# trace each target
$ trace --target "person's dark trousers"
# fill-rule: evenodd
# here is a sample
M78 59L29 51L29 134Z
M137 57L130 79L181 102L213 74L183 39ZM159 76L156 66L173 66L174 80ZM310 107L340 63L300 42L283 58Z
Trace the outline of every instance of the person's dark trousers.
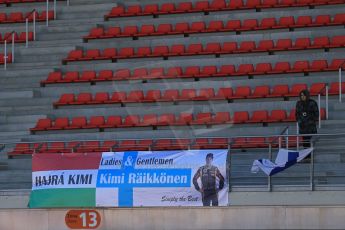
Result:
M212 206L218 206L218 199L217 192L214 190L204 190L202 198L203 206L211 206L211 202L212 202Z
M310 148L311 146L311 141L310 141L312 137L310 136L303 136L303 147L306 148Z

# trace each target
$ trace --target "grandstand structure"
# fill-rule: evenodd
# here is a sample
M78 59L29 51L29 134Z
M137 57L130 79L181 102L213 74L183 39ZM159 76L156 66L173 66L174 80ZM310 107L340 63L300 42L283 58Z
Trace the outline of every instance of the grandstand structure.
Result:
M0 64L6 64L6 69L0 69L0 194L1 208L25 208L31 188L31 154L48 153L121 151L142 150L208 149L230 148L229 165L230 203L236 205L344 205L345 181L345 105L341 101L341 94L345 92L345 83L339 83L339 75L345 64L345 0L227 0L191 1L146 0L142 1L78 0L51 2L48 8L45 1L21 1L1 0L0 5L0 44L8 43L8 49L0 48ZM320 107L320 123L317 135L313 137L314 151L311 164L297 164L294 168L270 178L263 174L251 174L250 169L254 159L274 157L279 147L301 148L301 137L297 137L295 106L299 92L307 88ZM14 37L14 54L9 48ZM26 17L29 25L26 30Z

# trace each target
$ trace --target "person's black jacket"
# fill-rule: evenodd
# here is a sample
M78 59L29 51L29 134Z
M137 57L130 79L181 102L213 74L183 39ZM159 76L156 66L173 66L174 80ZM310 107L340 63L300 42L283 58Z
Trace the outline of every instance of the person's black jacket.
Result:
M317 103L313 100L309 98L309 93L307 90L303 90L305 91L300 92L307 96L306 97L306 101L302 101L302 100L298 101L296 105L296 117L299 127L299 133L302 134L313 134L317 133L317 124L319 117L319 111Z

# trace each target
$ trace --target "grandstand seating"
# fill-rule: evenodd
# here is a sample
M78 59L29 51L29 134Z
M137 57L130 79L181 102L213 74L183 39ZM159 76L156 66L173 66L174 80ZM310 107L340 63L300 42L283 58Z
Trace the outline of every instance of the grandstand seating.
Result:
M29 21L33 21L33 16L31 12L23 13L25 12L13 12L7 15L6 13L0 13L0 24L7 23L21 23L25 22L26 17L27 19L28 17ZM35 20L36 18L36 21L45 21L47 17L47 12L45 11L37 12L36 10L35 14L36 14ZM48 14L48 18L49 20L53 20L54 18L54 11L49 11Z
M98 49L92 49L84 52L81 50L72 50L68 55L68 57L63 60L63 65L69 62L78 61L109 60L115 61L118 59L143 58L156 57L185 56L196 55L208 55L212 54L216 55L225 54L233 54L246 53L283 51L305 49L315 49L338 48L345 47L345 35L340 35L329 38L330 37L319 37L312 39L304 37L295 39L295 41L287 38L283 39L279 39L275 41L271 40L262 40L257 42L257 47L255 41L230 42L216 43L212 42L205 45L201 43L194 43L187 45L181 44L177 44L169 46L141 47L136 48L132 47L126 47L118 49L114 48L108 48L102 52ZM314 42L324 38L329 41L329 43L320 45ZM269 41L271 45L270 47L261 45Z
M278 139L271 137L250 137L246 138L217 138L175 139L137 139L125 140L87 141L56 142L46 143L48 142L37 143L18 143L12 151L8 153L8 157L12 157L24 155L31 155L37 153L69 153L80 152L84 153L93 152L124 151L135 150L133 151L158 150L170 150L193 149L213 149L228 148L230 145L232 149L267 148L270 144L273 148L278 146ZM292 135L289 139L289 146L296 146L297 142L297 138ZM303 142L300 138L299 143Z
M145 94L142 90L138 90L127 92L115 92L108 94L108 92L97 92L94 96L90 93L81 93L77 95L69 93L61 95L60 99L52 104L56 108L60 106L75 105L86 105L105 104L124 103L122 104L131 103L141 103L168 102L191 101L225 100L243 99L247 99L287 97L295 97L299 96L300 91L309 88L306 84L293 84L290 89L288 85L279 84L272 87L265 85L261 86L257 86L253 89L249 86L241 86L234 88L220 88L217 90L213 88L203 88L198 90L194 89L189 89L175 90L171 89L167 90L148 90ZM324 83L313 83L309 89L311 95L314 96L319 94L324 95L326 84ZM332 95L339 94L335 90L339 84L338 82L332 82L330 85L330 89L329 94ZM342 92L345 93L345 82L342 85ZM222 97L224 91L230 92L227 95ZM170 96L171 92L175 92L174 97Z
M212 2L204 1L198 1L194 4L191 2L180 2L177 4L172 3L174 2L165 3L160 6L157 4L151 4L143 6L141 5L131 5L126 8L123 6L119 6L113 7L109 13L104 16L106 20L110 18L122 17L154 15L185 13L205 12L234 10L255 9L290 7L313 6L318 5L337 4L341 4L345 2L342 0L321 1L315 0L308 0L286 1L282 0L276 1L245 1L239 0L231 1L228 3L224 0L213 0Z
M30 129L33 134L38 131L61 130L86 129L100 129L101 132L105 128L120 128L141 127L145 127L149 126L154 127L158 126L197 125L208 125L231 124L237 124L252 123L256 122L261 123L288 122L292 122L296 120L294 116L296 112L293 110L289 111L289 116L287 110L273 110L270 112L265 112L270 115L264 119L257 119L257 112L253 112L252 117L248 111L238 111L233 113L231 117L229 112L217 112L216 115L209 112L195 114L193 119L193 114L181 113L177 119L174 119L174 114L148 114L141 117L138 115L129 115L125 117L115 116L117 117L111 116L107 118L100 116L93 116L88 120L85 116L78 117L74 117L70 119L66 117L58 118L54 121L48 118L40 119L35 127ZM325 119L325 109L321 108L321 119Z
M332 15L326 15L322 14L317 16L313 20L311 15L294 17L293 16L277 18L269 17L271 18L263 18L259 23L257 19L246 19L242 21L237 19L235 20L223 21L219 20L215 21L211 21L207 24L205 21L191 22L179 22L175 24L160 24L156 25L152 24L145 24L141 26L126 26L121 28L120 26L96 27L90 30L90 32L87 36L83 36L85 41L92 39L104 39L113 38L132 37L155 36L163 36L181 34L206 33L238 31L264 30L275 29L294 28L311 27L345 25L345 14L336 14L332 20Z
M94 83L104 81L131 80L140 80L160 79L189 78L214 77L253 75L267 75L274 74L297 73L322 72L325 71L337 71L345 59L335 59L329 62L326 60L312 60L314 61L302 60L292 63L288 62L264 63L253 64L242 64L239 66L229 64L218 67L216 66L188 66L184 68L178 66L166 68L151 68L153 69L141 68L132 70L133 72L129 69L119 69L113 72L112 70L102 70L97 73L94 71L85 71L85 73L80 73L76 71L67 72L64 74L61 72L51 72L46 80L41 80L41 85L60 83L71 83L90 82ZM82 80L81 76L84 76Z
M26 42L26 32L21 32L18 36L18 33L14 32L14 42L17 43L22 43ZM8 43L12 42L12 33L4 33L2 36L0 33L0 43L4 43L5 41L5 39ZM28 35L28 41L33 41L34 39L34 37L33 32L29 32Z

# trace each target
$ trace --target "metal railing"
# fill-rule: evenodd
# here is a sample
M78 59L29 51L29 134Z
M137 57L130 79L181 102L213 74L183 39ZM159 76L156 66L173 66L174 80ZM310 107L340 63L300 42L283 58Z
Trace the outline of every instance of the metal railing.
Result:
M345 61L343 61L340 66L338 71L339 73L338 77L339 75L339 102L342 102L342 70L345 63Z
M230 190L235 191L251 190L252 191L278 191L283 189L302 190L306 190L313 191L319 189L327 189L327 187L338 188L345 190L345 168L342 170L333 166L336 164L345 166L341 161L345 148L340 147L345 139L345 133L331 134L310 134L296 135L286 134L288 126L278 135L252 136L220 137L203 137L201 138L216 139L222 138L226 140L222 148L229 148L229 161L228 166L230 171L229 178ZM250 167L254 159L262 158L263 154L267 154L268 159L272 159L281 147L292 150L298 150L304 142L303 136L311 136L310 146L315 149L311 154L310 163L299 163L283 172L270 177L260 173L256 175L254 174L250 176L245 175L244 183L240 180L242 176L237 176L244 170L250 172ZM236 147L238 138L246 138L248 147ZM252 152L253 159L243 158L238 163L238 158L242 151L246 156ZM196 143L194 138L185 138L192 140L187 148L180 149L200 149L192 147ZM333 153L333 160L325 160L330 151L336 150L341 152ZM15 143L3 143L4 148L7 152ZM149 150L156 151L156 141L154 141L148 148ZM71 150L70 152L78 152L75 148L88 146L83 143ZM39 148L43 147L41 143L33 153L40 154ZM172 139L184 139L182 138L161 138L157 140ZM257 140L252 138L264 138L264 142ZM92 140L75 140L79 142L87 142ZM116 151L116 148L110 147L108 151ZM315 165L315 156L320 157ZM47 141L49 144L61 141ZM37 142L26 142L32 145ZM216 148L220 148L219 144L215 144ZM324 144L328 144L329 148L325 148ZM334 154L337 154L341 156L334 157ZM116 139L117 143L122 139ZM99 139L94 141L102 142ZM179 149L178 144L175 149ZM237 168L242 167L242 171ZM259 178L261 182L255 180ZM60 154L69 154L67 152ZM260 155L254 155L255 152ZM284 179L288 179L286 183ZM134 139L138 141L141 139ZM93 145L88 147L94 147ZM141 147L147 147L146 145ZM297 169L303 169L302 171Z

